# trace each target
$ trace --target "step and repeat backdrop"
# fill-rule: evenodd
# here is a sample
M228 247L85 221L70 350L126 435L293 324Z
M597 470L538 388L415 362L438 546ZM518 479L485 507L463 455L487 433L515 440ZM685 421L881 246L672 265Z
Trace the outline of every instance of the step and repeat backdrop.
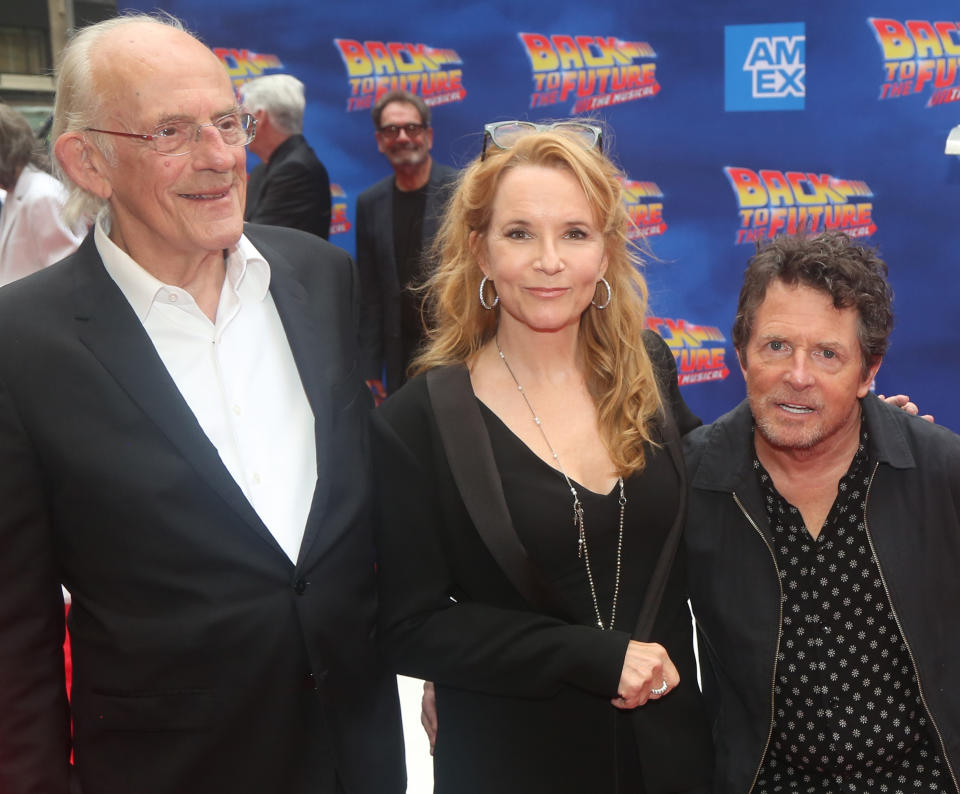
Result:
M675 352L684 395L692 408L709 421L739 402L745 390L729 337L742 271L758 240L793 230L841 229L879 250L891 267L897 322L889 353L876 381L878 392L907 392L941 423L960 430L960 316L955 268L960 237L960 161L943 153L947 134L960 120L960 9L955 2L811 1L793 4L696 0L634 0L601 4L515 0L447 4L409 0L403 3L233 0L164 0L162 8L184 19L220 57L236 85L263 74L290 73L306 83L308 102L304 134L329 170L335 200L331 242L354 251L354 203L358 193L390 172L386 160L377 152L369 110L378 95L396 87L420 94L433 109L434 159L461 167L479 153L485 121L596 117L609 129L603 146L626 172L625 201L651 252L645 271L651 286L651 324ZM155 2L127 5L152 11Z

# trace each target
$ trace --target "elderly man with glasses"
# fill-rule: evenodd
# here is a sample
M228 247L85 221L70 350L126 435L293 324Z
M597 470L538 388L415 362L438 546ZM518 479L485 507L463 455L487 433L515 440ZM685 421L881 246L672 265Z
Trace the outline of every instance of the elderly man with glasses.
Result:
M57 794L265 794L400 794L405 788L395 679L377 671L372 638L375 592L364 428L370 398L357 370L357 281L348 256L319 238L284 228L244 225L245 147L256 135L253 120L238 108L229 77L216 56L171 18L138 15L115 18L80 31L63 55L56 100L53 149L70 189L67 212L96 214L96 226L74 255L0 292L0 792ZM74 596L69 618L74 674L70 706L64 688L62 582Z
M378 396L393 392L405 381L405 369L424 338L420 314L420 297L409 288L424 279L431 267L425 257L436 233L457 172L432 160L433 132L429 108L420 97L400 90L383 94L374 105L372 112L378 149L390 162L394 172L359 195L356 208L356 251L361 283L361 343L364 359L364 375Z

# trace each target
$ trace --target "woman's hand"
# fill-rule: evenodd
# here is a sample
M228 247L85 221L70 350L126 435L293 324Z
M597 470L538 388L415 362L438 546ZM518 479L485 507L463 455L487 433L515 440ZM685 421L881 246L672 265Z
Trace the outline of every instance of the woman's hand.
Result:
M680 678L664 647L655 643L642 643L632 640L628 644L618 689L619 697L611 700L612 705L620 709L629 710L645 704L648 700L661 698L678 685Z

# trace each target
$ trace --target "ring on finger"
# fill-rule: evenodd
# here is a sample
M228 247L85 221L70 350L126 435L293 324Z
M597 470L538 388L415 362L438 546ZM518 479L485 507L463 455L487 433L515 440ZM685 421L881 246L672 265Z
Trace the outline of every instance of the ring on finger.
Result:
M651 694L657 696L665 694L669 688L668 684L664 679L660 687L651 690Z

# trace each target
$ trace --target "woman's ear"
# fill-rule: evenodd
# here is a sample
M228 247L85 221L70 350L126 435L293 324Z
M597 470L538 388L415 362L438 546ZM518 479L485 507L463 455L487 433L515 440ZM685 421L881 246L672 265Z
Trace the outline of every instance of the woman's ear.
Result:
M470 232L468 240L468 244L473 255L481 270L485 276L490 277L487 266L486 259L484 241L484 236L475 230Z

